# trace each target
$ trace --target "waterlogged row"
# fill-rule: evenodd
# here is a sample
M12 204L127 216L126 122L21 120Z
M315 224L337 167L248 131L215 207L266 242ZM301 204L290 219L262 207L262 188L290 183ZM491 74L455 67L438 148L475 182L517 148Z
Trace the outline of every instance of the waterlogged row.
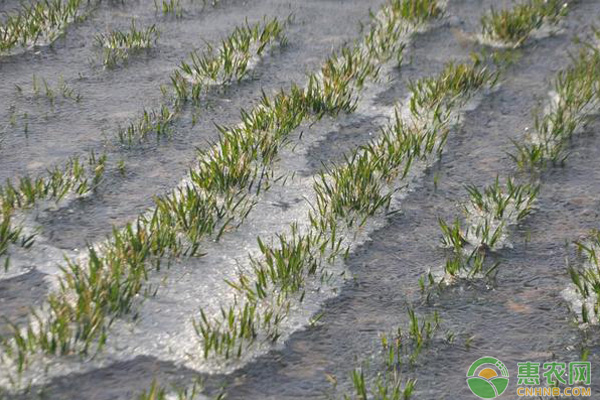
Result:
M63 168L55 168L49 171L47 177L39 177L34 179L27 177L19 179L14 185L9 179L4 186L0 187L0 259L6 271L9 267L10 261L9 246L18 246L29 248L34 242L36 234L24 233L22 225L12 222L16 211L29 209L41 200L51 200L58 202L68 195L84 196L95 190L102 180L105 170L106 156L97 157L92 151L88 157L82 160L76 158L70 159Z
M283 33L285 25L274 19L261 24L249 25L237 28L231 35L224 40L218 50L210 47L203 53L194 52L190 53L190 62L183 61L178 69L170 76L177 100L174 107L164 105L158 110L144 111L143 118L118 131L120 142L131 145L133 141L144 139L149 133L155 133L159 137L169 134L169 127L179 109L179 102L191 99L198 100L202 92L212 87L222 86L246 77L252 66L265 50L277 41L281 47L287 42ZM540 28L543 23L550 22L555 24L567 13L567 2L556 0L534 0L522 5L499 12L493 11L482 18L482 33L484 38L509 43L515 47L521 45L533 31ZM389 2L389 7L378 14L377 18L382 27L397 29L393 22L399 17L416 25L432 18L440 18L443 14L442 3L438 1L411 1L398 0ZM127 58L132 50L151 47L151 38L157 35L156 30L150 27L143 31L137 31L134 27L127 33L115 32L104 38L104 65L113 65ZM384 29L371 30L370 45L380 47L382 51L390 40L376 35L395 34L399 32L388 32ZM120 38L121 47L117 48L106 39L114 35Z
M239 82L247 76L263 54L277 44L282 47L286 44L285 23L280 22L277 17L260 23L238 27L222 41L221 46L215 49L209 45L208 50L201 53L195 51L190 54L190 62L183 61L170 77L173 94L169 100L158 109L144 110L142 117L118 130L118 138L121 143L131 145L136 141L142 141L152 133L158 139L169 135L171 126L186 100L198 101L201 95L211 88L228 85L233 82ZM131 51L131 46L139 42L140 46L148 46L157 32L151 27L143 31L137 31L133 25L131 32L116 35L125 45L123 50L111 49L105 51L105 60L110 64L128 56ZM113 34L102 38L103 42L116 42ZM162 94L169 96L169 87L161 87Z
M99 3L79 0L42 0L30 5L23 4L18 12L7 15L6 19L0 25L0 55L11 54L18 48L27 50L36 46L44 46L52 44L55 40L65 34L66 30L71 24L84 20L89 12ZM128 40L135 37L135 30L132 26L132 33L134 37L127 37L119 31L114 33L123 35L120 39L126 39L126 41L120 41L120 51L112 47L110 42L105 42L101 44L104 49L104 66L112 67L127 59L132 50L138 49L141 42ZM183 14L178 0L163 1L160 5L155 2L155 8L166 15L173 14L179 17ZM216 0L203 0L203 5L215 6L220 2ZM143 32L144 35L154 35L153 29L149 28L151 32ZM123 45L129 46L129 51L124 51Z
M249 62L256 59L268 46L277 40L281 46L286 40L283 34L284 25L274 18L262 24L248 25L238 28L223 42L221 47L216 51L211 48L207 52L200 54L194 51L191 55L191 65L183 61L178 71L173 72L171 79L179 100L184 100L191 96L196 99L203 87L213 85L224 84L234 80L240 81L250 70ZM347 62L369 63L362 58L367 54L377 54L380 60L390 57L394 44L406 28L397 23L399 18L415 23L441 16L442 12L437 2L393 1L379 14L374 22L378 27L371 29L364 43L370 50L366 53L343 54L342 60L330 60L332 70ZM102 46L105 52L105 65L110 66L127 59L132 52L149 47L158 39L159 32L154 25L139 31L132 20L131 30L127 32L113 31L108 34L95 36L97 43ZM141 118L118 130L118 137L121 143L132 144L135 139L141 140L151 133L155 133L157 137L167 136L179 110L179 102L175 101L175 107L164 105L155 110L144 110ZM311 77L311 91L321 90L317 75ZM374 75L377 71L369 71L365 68L357 81L362 82L369 74ZM47 97L52 101L55 95L50 87L44 82ZM347 104L352 102L352 96L345 94ZM34 75L34 92L38 94L38 88ZM204 86L197 79L201 75ZM72 95L63 91L63 96ZM332 88L323 88L331 92ZM184 78L192 79L191 83Z
M189 62L183 61L170 78L175 97L172 106L164 105L158 110L145 111L141 119L118 131L119 140L130 145L136 140L142 140L152 133L156 134L157 138L168 135L170 126L183 103L189 100L198 101L201 95L212 88L224 86L244 79L265 52L276 45L284 47L287 41L284 33L285 25L292 20L291 16L285 24L276 19L268 20L261 24L248 25L236 28L216 49L210 46L206 51L200 53L196 51L191 53ZM401 53L396 45L399 37L407 33L407 23L416 26L434 18L440 18L443 14L442 2L435 0L391 0L372 19L372 26L359 51L356 47L348 60L363 65L370 64L371 69L379 68L373 64L367 59L374 57L381 61L386 61L391 57L400 57ZM348 55L342 55L342 60L331 60L331 69L335 70L343 67ZM315 74L310 77L314 90L319 90L319 79ZM364 80L370 74L377 72L362 70L363 77L349 77L358 81ZM324 87L323 90L332 91L337 89ZM337 96L349 96L340 91Z
M295 301L302 302L308 278L318 278L323 283L330 279L325 267L349 251L343 236L352 236L350 227L363 225L367 218L387 209L390 197L399 187L393 181L402 181L415 163L441 151L448 131L450 109L464 103L482 86L494 84L498 76L477 63L470 65L450 63L439 76L425 79L413 83L413 96L422 100L411 104L415 112L410 125L396 113L394 123L383 128L380 139L352 153L345 164L323 172L315 179L314 188L320 203L309 215L312 226L308 233L300 233L296 225L292 225L290 234L278 234L273 243L268 244L259 238L260 257L250 258L251 272L242 273L236 281L228 282L238 293L240 301L222 310L222 317L211 321L201 310L201 317L193 323L203 344L204 356L238 357L259 338L275 342L280 336L278 326L287 316ZM367 392L387 396L392 399L410 398L417 382L412 379L404 380L400 371L403 365L414 365L423 349L429 345L440 325L439 315L427 316L420 322L414 311L409 309L409 326L406 332L400 329L390 337L382 335L382 347L384 351L385 373L379 373L372 384L368 383L361 367L354 370L352 376L355 394L366 397ZM437 87L435 98L424 94L424 87ZM454 334L447 332L444 340L451 342ZM435 106L436 112L417 105ZM359 176L359 179L348 179L349 175ZM336 194L332 187L339 188Z
M37 193L29 199L28 207L33 206L35 202L44 199L52 199L58 202L69 193L80 195L88 193L92 188L96 188L102 176L106 159L105 155L101 158L103 166L95 172L96 176L89 182L79 170L82 165L78 161L68 160L63 167L56 167L44 176L35 178L25 177L20 179L20 186L26 191L30 181L35 182L34 189ZM147 47L157 38L158 32L154 26L141 31L137 30L133 21L131 31L127 33L115 32L105 35L99 35L96 39L110 54L106 56L116 62L127 57L132 50ZM130 144L134 137L144 137L150 132L154 132L159 136L168 134L170 125L176 117L175 111L164 105L158 110L144 111L141 119L124 129L120 129L118 135L121 142L129 141ZM0 256L7 254L9 243L18 244L28 247L33 243L33 236L23 237L21 228L12 226L11 219L12 209L3 211L1 223L0 244ZM251 32L260 36L261 40L271 41L272 30L277 30L279 39L284 40L281 35L282 25L275 19L267 22L261 30L261 24L257 24L252 27L238 28L232 36L227 39L225 43L237 43L243 32ZM53 90L43 78L40 85L34 74L33 81L33 93L37 96L41 94L42 84L45 91L45 95L53 105L57 90L65 97L70 97L80 101L80 95L76 94L61 81L58 88ZM61 191L60 195L39 195L38 192L48 191L48 187L55 187L61 185L57 190ZM13 190L9 181L5 187L0 189L9 193ZM5 258L3 266L8 269L9 264L9 257ZM81 180L78 185L68 185L67 182L73 182ZM17 86L18 92L23 93L22 87ZM95 163L95 157L91 156L90 162ZM222 215L222 211L217 211L217 215ZM201 175L195 178L202 179ZM72 179L67 176L74 175ZM268 42L263 42L264 47Z
M505 243L508 227L517 224L531 212L532 206L539 189L539 177L542 171L551 166L564 164L568 154L566 149L573 134L579 131L586 120L597 111L600 101L600 50L592 43L588 43L581 47L573 58L571 65L558 73L553 83L553 99L545 114L536 117L534 131L520 142L514 141L516 153L511 155L517 166L525 172L529 172L528 179L531 183L517 183L515 178L509 177L504 184L500 184L498 177L495 183L482 189L472 186L466 186L470 197L464 208L465 222L463 226L458 219L452 224L440 220L444 245L453 249L453 255L446 260L445 275L442 280L448 281L460 276L472 277L483 274L490 275L499 265L486 266L485 259L487 253L502 247ZM429 283L436 281L430 274Z
M485 252L501 247L508 227L519 222L531 212L533 203L539 190L539 184L532 179L534 183L518 184L515 179L510 177L503 183L498 179L490 186L480 189L472 185L466 187L470 199L463 205L466 223L464 229L458 220L453 225L440 220L444 245L453 249L453 255L448 258L445 268L445 275L440 282L429 273L429 285L448 283L459 277L470 277L492 274L498 265L485 266ZM563 150L571 136L593 109L582 105L591 103L596 104L590 92L598 93L598 81L593 79L593 70L598 71L598 63L590 62L588 54L579 56L572 66L561 72L555 82L556 89L564 98L571 98L541 117L548 122L537 124L537 131L548 132L554 139L550 147L557 146L556 150L546 152L534 162L527 162L528 157L523 157L523 144L515 143L519 153L513 156L518 165L524 169L528 166L536 170L535 176L550 163L560 161L553 154ZM399 400L410 398L414 390L414 379L403 379L402 363L393 364L399 352L394 345L406 348L410 341L400 336L400 340L390 341L382 335L382 361L375 364L375 372L371 363L354 370L351 377L355 397ZM570 268L570 273L577 289L584 299L581 311L583 322L597 323L600 306L600 267L596 255L600 249L600 235L596 232L586 241L578 244L586 260L583 269ZM534 15L536 7L550 7L552 22L558 14L558 2L539 2L518 6L513 10L490 14L496 18L498 34L505 30L504 39L519 46L531 32L532 28L519 31L511 27L511 22L516 22L530 12L529 18L537 23L529 25L539 27L543 21ZM421 333L435 332L439 325L425 321L420 329L409 309L411 338L425 338L426 344L433 336ZM560 110L571 109L573 114L569 130L562 129L560 122L550 124L567 114ZM446 332L446 343L454 342L454 333ZM420 287L425 292L426 279L420 279ZM589 87L579 95L574 95L584 86ZM490 23L489 16L481 21L485 31L487 18ZM412 353L409 359L412 363L415 359ZM365 369L369 372L367 379L364 373Z
M492 273L498 265L484 267L485 252L502 246L506 227L517 223L529 214L539 188L538 184L519 184L512 178L508 178L502 185L498 179L490 186L480 189L474 186L467 186L469 201L464 205L466 228L462 228L458 220L452 225L440 220L443 236L443 244L454 249L454 255L449 258L445 267L446 282L465 274L470 277ZM366 379L362 367L355 370L351 376L355 395L360 398L401 399L410 397L414 389L414 379L402 379L403 374L402 363L394 366L393 362L398 352L384 334L382 342L383 348L382 354L385 364L369 374L372 378ZM496 21L497 38L512 42L515 47L523 43L534 28L539 28L546 18L550 18L554 23L559 9L558 2L532 2L498 14L492 11L491 15ZM520 31L510 24L524 17L530 11L528 27ZM490 16L486 16L482 21L484 33L489 30ZM446 343L452 343L454 335L450 331L446 333ZM421 331L431 332L428 327L435 326L424 322ZM393 342L394 344L406 347L407 339ZM411 329L415 338L424 337L417 335L419 329ZM411 327L419 327L411 316ZM430 273L429 284L437 283ZM550 15L535 14L542 9ZM425 281L421 279L421 289L425 290ZM411 355L410 361L415 362Z
M37 200L52 199L58 202L70 192L80 196L96 188L102 176L107 156L102 156L102 168L95 169L94 176L89 182L82 170L85 163L79 163L78 159L68 160L63 167L56 167L48 172L46 176L34 178L27 176L20 179L19 189L15 190L10 182L0 189L2 193L19 193L18 197L27 197L27 207L32 207ZM132 20L131 30L127 32L113 31L105 35L96 35L96 41L104 50L104 64L111 67L126 60L133 52L152 46L160 34L155 25L139 31ZM31 25L31 33L22 40L29 41L41 36L40 26L48 27L53 25L39 18L48 15L54 24L61 21L57 13L71 13L75 15L79 2L70 2L64 7L60 1L52 3L42 2L25 9L17 16L7 18L5 30L0 29L6 40L16 40L17 36L8 36L12 31L8 27L14 25ZM155 132L159 136L166 135L177 114L169 107L164 105L158 110L144 111L139 121L133 122L127 127L119 130L118 137L123 144L126 140L131 144L134 137L143 138L151 132ZM12 224L13 207L4 200L0 225L0 256L6 255L10 243L28 247L33 243L33 235L23 236L21 228ZM233 48L248 39L244 34L258 35L261 42L261 50L273 39L272 35L274 31L280 40L285 40L282 34L283 27L275 18L265 24L262 30L260 24L239 28L223 43L229 43ZM79 102L81 96L75 93L62 81L57 89L53 89L42 77L41 81L45 95L53 105L57 90L65 97L70 97ZM34 74L33 81L33 92L35 96L40 96L41 86ZM8 269L10 261L8 256L3 261L4 268ZM93 155L89 160L91 164L96 163ZM22 87L16 86L19 93L23 92ZM223 63L229 63L230 59L224 58ZM32 18L38 25L33 22L25 23ZM249 59L253 56L248 53L245 57ZM239 55L239 48L234 52Z
M64 33L66 28L72 23L85 17L81 15L88 3L81 0L45 0L29 5L23 5L18 13L8 16L0 26L0 55L8 53L17 47L28 49L34 46L41 46L50 44Z
M600 250L600 231L595 230L590 233L586 239L576 242L577 247L580 254L583 258L583 262L578 265L569 265L568 271L572 281L575 292L579 297L580 308L573 310L583 325L598 325L600 314L600 263L598 257Z
M544 169L551 165L563 165L568 155L566 149L573 134L578 132L590 115L596 113L600 104L600 76L598 72L600 65L600 51L598 47L600 40L600 32L594 31L595 39L584 44L577 53L572 56L572 64L564 70L559 72L553 83L553 97L548 112L535 120L535 129L523 144L516 144L517 154L512 157L520 167L534 171Z
M220 127L221 139L211 150L200 151L198 167L191 170L186 182L171 193L157 199L155 207L121 230L116 230L106 243L90 248L86 259L69 262L60 281L60 290L50 295L43 316L33 313L31 323L24 329L14 328L14 336L4 340L4 361L12 363L20 373L26 368L30 356L35 354L60 355L91 352L104 346L111 320L130 311L136 296L148 289L144 285L151 268L159 268L166 258L199 255L200 240L208 236L219 237L226 229L234 227L243 221L261 191L271 185L272 165L290 133L304 121L355 109L357 92L367 80L377 78L380 63L399 53L403 47L401 39L409 30L397 6L406 2L393 1L374 17L374 22L363 43L344 49L330 58L319 73L310 75L307 87L303 89L295 85L287 92L283 91L271 97L264 95L259 105L249 112L242 112L242 122L234 128Z
M343 164L331 168L316 176L313 187L317 200L308 216L310 224L307 232L300 232L294 224L289 235L278 235L274 243L267 244L259 238L260 258L250 258L251 272L241 272L237 281L228 283L238 292L235 303L223 308L221 317L209 319L203 311L194 324L204 349L205 358L212 355L225 359L241 356L246 349L261 340L275 342L282 335L278 327L294 307L304 299L308 278L325 283L330 277L327 266L348 254L353 237L369 218L388 210L392 197L418 162L426 162L432 155L440 153L444 146L449 127L457 110L480 89L495 83L498 74L489 71L479 59L472 64L449 64L440 75L413 83L409 117L402 117L398 110L393 122L382 129L381 137L351 154Z
M435 344L452 344L455 340L455 333L449 330L442 331L442 321L437 312L419 317L411 307L407 309L408 324L406 328L399 326L395 331L388 334L381 334L379 346L378 357L371 363L366 363L352 370L350 376L352 387L350 393L343 394L343 400L372 398L384 400L406 400L412 398L418 379L404 377L414 369L421 355ZM202 390L202 385L196 382L186 389L167 390L155 381L138 396L136 400L165 400L169 399L186 400L197 400ZM227 395L226 391L221 391L211 398L216 400L225 399ZM338 383L337 378L331 375L325 375L335 387Z

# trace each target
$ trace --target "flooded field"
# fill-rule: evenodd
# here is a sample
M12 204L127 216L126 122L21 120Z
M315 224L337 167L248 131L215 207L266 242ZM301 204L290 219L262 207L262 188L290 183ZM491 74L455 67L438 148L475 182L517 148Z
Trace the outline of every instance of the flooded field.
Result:
M600 397L600 263L596 255L600 250L600 119L600 0L292 0L0 1L0 399L242 399L254 400L339 399L432 399L520 398L525 389L540 388L529 398L579 398L566 390L583 389L583 398ZM483 357L498 359L472 371L470 366ZM577 363L592 368L582 375L569 368ZM551 363L558 363L560 373L544 375Z

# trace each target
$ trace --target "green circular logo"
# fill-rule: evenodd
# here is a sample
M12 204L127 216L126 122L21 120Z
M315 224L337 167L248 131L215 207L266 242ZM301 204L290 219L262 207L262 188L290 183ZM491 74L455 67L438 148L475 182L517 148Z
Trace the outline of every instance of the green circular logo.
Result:
M473 363L467 373L467 383L473 394L482 399L493 399L498 397L506 391L509 381L509 375L508 371L503 363L497 359L492 357L483 357Z

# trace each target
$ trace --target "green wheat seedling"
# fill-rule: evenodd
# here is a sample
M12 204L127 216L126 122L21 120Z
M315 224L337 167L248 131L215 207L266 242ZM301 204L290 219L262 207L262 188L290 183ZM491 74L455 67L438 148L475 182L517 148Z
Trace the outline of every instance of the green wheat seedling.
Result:
M597 325L600 318L600 264L598 256L600 253L600 231L594 229L586 239L576 242L578 253L582 256L584 261L580 266L570 265L567 268L576 292L581 298L581 310L575 310L577 314L580 311L580 323L586 324Z
M214 353L226 359L234 357L239 358L244 354L244 350L251 346L259 336L264 337L264 341L276 342L280 336L279 325L289 312L290 303L279 297L274 304L259 304L255 302L245 300L240 303L236 301L230 307L221 309L221 315L213 320L209 319L201 309L201 316L199 320L192 320L197 334L201 340L205 359Z
M467 185L466 189L469 195L469 200L463 206L465 217L464 227L457 218L451 225L440 218L439 223L442 234L442 242L445 247L452 249L453 253L446 261L444 268L447 277L454 279L463 276L470 278L481 276L491 276L498 266L497 262L491 266L485 266L486 251L494 250L503 245L509 227L518 223L530 214L534 202L540 187L528 184L516 184L512 178L508 178L503 186L497 177L494 184L480 189L473 185Z
M407 328L398 327L396 332L391 335L381 334L381 342L385 364L387 370L401 370L404 365L415 365L419 356L425 348L431 344L437 331L440 329L441 319L437 311L429 315L425 315L420 321L418 316L412 308L408 308L407 315L408 313L409 323Z
M5 256L6 256L1 265L6 272L9 268L10 262L10 258L7 254L10 245L16 245L20 244L24 247L30 247L33 243L34 237L24 237L22 227L14 227L11 222L12 216L10 210L3 210L0 216L0 260Z
M366 52L369 56L381 61L388 61L394 56L400 65L404 44L404 40L413 31L426 23L439 18L443 17L443 9L441 1L417 0L389 0L377 13L371 15L371 27L365 38L362 51Z
M296 224L292 226L292 232L290 236L282 235L277 235L278 246L267 245L258 237L258 242L261 255L260 259L250 257L252 274L256 278L253 282L247 275L241 274L238 283L230 282L230 285L246 295L249 300L261 300L265 298L270 286L276 286L281 293L298 293L304 285L306 276L315 275L318 271L322 262L320 248L327 247L327 243L322 243L323 237L310 235L298 235Z
M414 23L422 23L442 17L444 13L442 6L442 2L439 0L391 0L390 6L394 13L398 14L402 19Z
M451 249L452 254L447 257L444 267L445 276L438 281L430 272L427 278L427 282L423 277L420 281L420 285L423 292L427 283L430 287L436 287L460 278L472 279L480 276L487 277L491 276L500 264L497 263L491 266L485 264L487 244L481 244L480 241L494 244L499 238L502 232L502 225L491 232L488 223L482 223L488 227L485 233L480 231L475 235L469 234L469 229L482 229L482 227L471 228L471 227L464 228L458 218L451 225L440 218L438 220L442 234L442 244L446 247ZM469 238L473 236L477 238L477 246L470 245Z
M165 388L161 387L156 380L153 380L149 388L145 390L138 396L136 400L167 400L167 393Z
M304 286L306 277L314 274L319 270L324 256L331 262L341 252L341 241L335 234L337 225L333 219L326 225L330 238L321 232L298 237L294 226L291 240L284 236L279 236L279 248L275 249L258 240L263 257L259 260L251 258L252 274L241 274L238 281L228 283L246 298L244 302L230 306L227 312L222 312L222 319L209 321L202 310L202 318L194 323L203 345L205 358L212 353L229 358L236 349L238 358L242 355L244 341L252 343L258 334L252 329L264 325L264 316L255 316L247 310L256 310L257 304L275 295L277 308L267 307L266 316L276 315L277 319L269 316L268 322L279 321L287 315L278 311L291 294L297 294ZM362 86L366 79L376 77L379 71L362 50L343 50L329 59L320 73L309 76L309 84L304 92L293 87L291 101L281 95L276 98L280 104L285 104L287 111L298 110L292 115L336 113L341 110L350 111L354 110L353 86ZM272 118L263 119L264 111L272 105L263 100L263 107L254 115L244 112L244 124L267 132ZM229 162L234 164L227 171L247 171L242 166L245 162L243 158L232 156ZM194 181L222 187L229 177L223 177L216 181L207 176ZM233 181L237 186L241 182L245 182L256 175L236 173ZM262 156L274 154L272 150L265 152L264 142L253 145L261 150ZM236 137L238 131L221 129L222 134L228 137ZM235 155L231 150L239 150L238 145L233 149L223 149L218 155ZM431 134L415 140L420 146L431 139ZM275 341L278 333L272 334L274 324L270 324L268 338ZM402 136L390 130L388 138L391 142L391 135ZM278 110L276 116L286 115ZM318 249L320 256L314 255ZM293 125L298 125L294 119Z
M429 285L433 286L450 283L458 279L463 279L490 278L494 276L500 264L499 262L492 263L486 262L488 256L485 250L478 248L468 251L464 251L454 253L447 258L444 267L445 277L437 283L432 275L428 277Z
M357 223L361 226L378 211L388 209L394 191L393 180L405 178L415 160L421 160L439 149L439 145L444 143L448 128L438 115L429 126L425 127L404 123L396 110L394 122L382 129L381 139L375 141L353 153L350 158L346 158L345 164L328 169L317 176L314 186L316 197L315 208L318 216L325 218L332 216L336 219L345 220L349 227Z
M177 18L181 18L183 14L183 11L179 0L154 0L155 10L156 14L161 13L165 16L169 16L171 15Z
M539 186L515 183L512 178L508 178L505 184L501 185L497 177L494 184L480 189L473 185L467 185L466 189L469 194L469 199L463 206L467 228L463 228L457 219L451 226L440 219L440 225L442 232L442 242L447 247L453 248L458 252L468 244L477 249L495 249L502 244L501 241L505 235L505 229L512 225L516 225L530 213L534 202L539 190Z
M379 372L370 385L368 383L362 368L355 368L351 374L351 379L354 391L353 395L344 394L344 400L408 400L413 397L414 392L417 382L415 379L408 379L404 380L401 375L396 372Z
M436 311L430 315L426 315L420 320L412 308L408 308L409 323L407 329L398 328L393 334L381 334L381 361L375 361L376 365L356 368L352 371L350 376L354 391L354 395L344 395L344 399L404 400L412 398L417 381L413 379L403 379L403 373L407 366L414 366L423 350L430 345L435 338L436 333L440 328L441 320ZM370 373L375 376L368 381L365 377L365 370L369 370L376 369Z
M63 34L66 28L73 22L81 18L80 13L82 4L84 4L82 0L46 0L30 5L23 5L19 12L8 16L0 25L0 54L4 54L8 53L16 47L22 47L26 49L39 45L47 45L51 43Z
M528 2L516 6L509 10L496 11L493 8L490 13L483 16L481 20L482 34L484 38L499 42L505 43L513 47L518 47L524 43L533 31L541 28L544 23L556 24L568 11L567 5L568 3L562 0L529 0Z
M296 225L292 223L290 235L277 235L277 244L266 244L258 237L260 255L256 257L250 256L250 272L240 272L237 281L227 281L242 299L240 303L236 301L227 311L223 310L219 319L210 322L202 309L200 321L194 321L197 333L201 339L205 358L212 354L226 358L241 357L245 346L251 346L261 332L266 332L265 340L276 341L279 336L278 325L287 315L291 297L298 297L302 301L307 278L315 276L323 272L323 264L335 258L341 251L341 240L312 232L300 234ZM258 312L259 307L263 312Z
M492 87L496 84L500 73L491 71L484 65L482 60L478 57L474 55L474 62L457 64L452 62L446 64L443 70L438 76L429 78L424 78L409 83L409 87L411 94L410 105L411 111L415 114L423 114L421 110L434 109L440 105L451 106L453 102L457 99L465 98L469 93L477 90L485 85Z
M158 140L162 137L168 137L171 133L171 127L175 120L177 111L164 104L158 109L144 110L140 119L130 122L125 128L119 127L117 135L121 144L131 146L136 142L140 142L147 138L149 134L154 134Z
M97 182L101 177L106 159L105 155L97 159L94 156L87 159L90 166L89 170L93 171L93 177L89 176L85 163L76 158L71 159L63 168L56 167L47 171L47 176L42 176L34 179L28 176L20 178L15 185L9 180L0 189L0 199L4 207L10 207L10 209L25 208L32 206L36 201L44 199L51 199L59 201L69 192L73 192L82 195L93 189Z
M220 47L216 49L209 45L205 52L199 53L195 51L190 54L190 63L183 61L171 77L172 84L179 99L185 100L189 98L198 99L202 91L212 86L225 85L235 81L239 81L248 75L252 63L266 51L277 42L280 46L285 44L286 39L283 32L285 25L275 18L252 25L247 24L241 27L236 28L233 33L223 40Z
M477 215L488 215L493 219L506 221L506 225L518 223L530 213L534 201L539 191L539 186L527 184L519 184L509 177L504 185L501 185L498 176L493 184L483 188L483 191L473 185L467 185L466 189L469 194L469 201L464 207L465 214L469 217Z
M29 209L40 201L51 200L58 202L70 193L79 196L83 196L94 190L100 183L104 174L106 161L106 156L97 157L92 153L83 161L78 158L71 158L64 167L55 167L42 176L34 178L27 176L19 178L15 183L9 180L0 188L0 258L7 255L9 243L28 248L34 243L35 235L24 233L22 228L12 224L15 211ZM3 264L6 270L9 264L9 257L7 256Z
M55 87L54 87L44 78L39 78L35 75L32 76L32 93L35 98L45 97L53 105L59 95L66 99L70 99L78 103L82 98L81 94L77 92L65 82L64 78L60 76ZM17 85L17 89L19 93L23 93L23 89Z
M578 52L573 58L572 64L567 68L559 72L554 82L554 90L556 94L556 99L551 105L548 112L536 118L533 132L525 143L514 142L517 152L511 156L521 169L542 170L551 165L563 165L568 155L565 151L569 141L573 135L598 108L600 104L600 77L597 72L600 67L600 51L590 44Z
M97 158L92 152L86 161L82 161L78 158L71 158L63 168L57 167L47 171L46 176L32 178L28 176L20 178L14 185L9 179L4 186L0 187L0 202L3 208L13 210L31 207L36 201L50 199L59 201L71 192L83 195L96 188L102 178L106 161L106 155Z
M103 51L103 65L107 68L112 68L128 60L131 55L154 46L159 38L160 34L155 24L144 29L137 29L134 20L132 20L130 30L125 32L119 31L113 31L107 34L100 34L95 37L96 42Z
M357 100L352 83L353 75L348 75L344 74L337 68L337 64L330 60L329 65L323 68L324 74L313 74L309 75L309 82L305 92L306 100L309 104L311 109L318 113L322 114L333 111L338 112L342 110L347 112L351 112L355 110Z

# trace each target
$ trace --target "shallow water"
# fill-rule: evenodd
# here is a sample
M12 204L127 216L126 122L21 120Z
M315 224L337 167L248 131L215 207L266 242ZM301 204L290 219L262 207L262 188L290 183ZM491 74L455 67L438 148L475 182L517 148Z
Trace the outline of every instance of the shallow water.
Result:
M209 392L225 385L230 399L322 399L339 396L349 388L348 373L364 359L374 358L378 350L378 335L406 324L406 307L412 304L420 314L438 309L446 327L458 334L455 344L435 343L406 375L418 378L416 399L453 399L471 396L462 379L469 364L483 355L495 355L510 367L518 361L576 360L582 338L560 293L569 283L564 261L573 251L564 245L597 226L600 194L598 123L591 123L571 144L572 153L565 167L552 169L542 177L543 185L534 213L510 234L513 247L494 254L502 264L492 287L479 282L453 286L427 305L418 291L417 279L430 268L440 268L446 253L440 246L439 216L448 220L460 214L457 203L466 199L465 183L484 185L515 171L508 153L513 149L510 138L520 138L533 123L532 112L548 102L549 81L559 68L566 66L573 36L585 33L600 9L596 1L578 1L559 34L527 44L497 90L482 97L476 108L466 113L460 125L451 132L443 158L424 175L401 202L401 212L392 217L352 254L345 267L353 278L342 282L338 297L330 298L321 309L325 314L316 326L293 333L284 344L231 373L204 375ZM9 131L0 147L0 174L3 179L27 172L36 173L71 155L93 149L107 149L111 156L126 158L127 176L110 175L96 195L41 214L37 220L51 245L64 249L81 248L86 242L102 239L112 224L121 225L151 204L151 197L177 184L194 158L194 146L202 146L217 133L211 125L236 123L240 107L249 108L260 94L259 89L273 90L294 81L303 82L304 72L314 70L333 48L358 36L358 21L366 21L368 7L376 8L377 4L360 2L316 1L289 4L275 1L238 2L225 1L215 9L183 5L196 10L179 21L157 18L165 26L155 55L116 71L101 71L86 64L94 52L89 46L94 33L113 23L125 28L132 13L147 21L155 21L152 3L131 3L124 7L103 5L90 19L71 29L68 35L51 49L0 61L2 74L26 87L32 76L56 76L58 71L85 96L79 105L61 99L50 112L41 98L37 103L19 97L10 85L0 86L0 96L21 107L32 106L28 138ZM158 87L192 47L220 38L246 16L257 21L263 14L286 16L292 8L296 17L288 32L290 46L264 59L256 68L256 78L211 96L210 105L194 128L187 120L176 123L173 139L131 150L122 149L100 137L105 130L110 141L119 123L161 100ZM482 12L498 2L450 1L444 23L412 38L408 51L409 61L376 97L377 112L361 112L335 120L324 120L306 129L297 151L282 162L282 168L297 169L306 181L325 163L342 161L343 154L371 139L386 118L384 110L406 96L406 81L438 72L451 59L466 60L474 45L465 41L460 31L475 32ZM225 283L209 270L234 271L237 263L218 254L219 246L233 246L241 256L251 249L253 237L270 231L280 212L287 219L299 218L298 183L289 196L284 190L269 192L260 214L220 244L209 244L209 256L163 272L170 282L197 282L198 292L170 293L168 289L140 307L146 317L139 325L118 329L121 340L136 336L136 329L147 332L146 340L160 339L163 327L151 330L152 324L168 324L203 303L193 296L227 290ZM129 399L156 379L165 384L189 384L199 373L169 359L167 346L159 341L142 343L138 357L104 363L88 370L57 377L33 389L45 391L46 398L85 399ZM34 269L25 274L0 281L0 306L11 319L22 320L28 307L38 303L46 291L43 276ZM323 299L307 300L305 312L316 312ZM327 374L338 378L337 390L325 379ZM592 347L591 362L598 361L597 349ZM510 398L515 381L503 398ZM82 70L88 78L75 78ZM176 333L180 326L167 326Z

